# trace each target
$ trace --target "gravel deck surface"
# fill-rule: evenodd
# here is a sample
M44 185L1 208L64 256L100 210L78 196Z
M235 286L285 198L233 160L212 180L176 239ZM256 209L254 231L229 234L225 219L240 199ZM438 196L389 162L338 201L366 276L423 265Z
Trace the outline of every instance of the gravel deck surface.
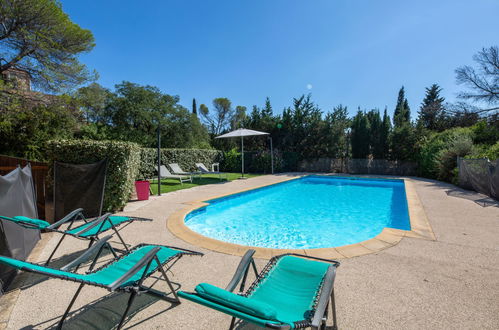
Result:
M499 329L499 203L484 203L456 197L452 192L459 191L455 186L435 181L415 178L415 186L436 237L436 241L405 237L395 246L373 254L342 260L337 274L335 287L339 329L444 329L458 327L468 329ZM219 184L202 186L166 194L148 201L129 203L123 214L151 218L153 222L135 222L123 230L122 234L127 243L157 243L183 247L205 253L204 257L183 257L169 272L170 279L184 290L191 291L201 281L224 287L229 282L241 258L200 248L178 239L167 230L166 221L170 214L184 207L186 202L200 200L289 178L292 174L285 175L265 176ZM22 277L23 283L7 324L7 329L42 329L55 327L79 284L29 274ZM177 306L142 295L136 299L125 328L144 329L227 329L231 320L229 316L187 301ZM85 286L65 324L65 329L111 329L119 319L128 298L128 294L112 293L100 288ZM86 248L87 243L68 237L58 252L53 265L59 266L68 262ZM52 234L44 234L39 255L35 261L45 261L60 236ZM251 329L255 327L239 323L239 329ZM267 261L258 259L259 270ZM166 286L159 282L156 288L166 290Z

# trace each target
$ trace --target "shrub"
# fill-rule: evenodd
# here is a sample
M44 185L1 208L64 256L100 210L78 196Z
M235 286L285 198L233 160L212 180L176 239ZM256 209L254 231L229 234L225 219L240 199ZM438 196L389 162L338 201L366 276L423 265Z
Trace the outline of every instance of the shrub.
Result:
M438 179L443 181L454 182L456 177L457 157L463 157L473 153L474 146L470 135L455 135L449 143L447 144L447 148L440 151L438 155Z
M222 152L217 150L207 149L161 149L161 164L166 166L171 163L178 163L181 168L185 171L196 171L195 163L204 163L209 168L211 164L223 161L222 160ZM142 148L140 152L140 159L137 179L145 179L154 177L157 173L157 149L153 148Z
M48 142L46 149L46 156L50 163L56 161L77 164L85 164L92 163L108 158L108 164L103 210L112 212L122 209L128 201L133 190L135 178L137 177L140 157L140 148L137 144L128 142L110 141L74 140L56 140Z
M257 152L252 155L249 167L249 172L262 173L271 173L272 165L271 153L267 150ZM282 153L274 151L274 174L282 171L283 162Z
M237 151L239 150L237 148L233 148L223 154L223 161L221 165L223 171L230 172L240 172L241 168L241 153Z

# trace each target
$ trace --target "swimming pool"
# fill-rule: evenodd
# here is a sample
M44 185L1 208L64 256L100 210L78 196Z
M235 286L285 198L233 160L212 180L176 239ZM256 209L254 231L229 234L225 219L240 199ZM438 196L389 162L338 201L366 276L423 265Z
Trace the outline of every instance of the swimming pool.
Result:
M260 247L284 249L306 249L334 247L357 243L377 236L385 227L406 230L411 230L405 190L404 180L351 178L319 176L307 176L301 178L220 198L206 201L209 205L200 208L189 213L185 218L185 225L199 234L222 241L243 245Z

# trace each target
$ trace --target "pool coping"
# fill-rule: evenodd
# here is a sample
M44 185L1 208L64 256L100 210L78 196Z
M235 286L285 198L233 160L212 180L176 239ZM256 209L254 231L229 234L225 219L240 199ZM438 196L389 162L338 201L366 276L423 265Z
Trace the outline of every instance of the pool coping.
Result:
M185 225L184 218L191 212L209 204L205 200L212 200L293 180L306 176L318 174L310 173L290 178L269 184L264 184L209 198L185 203L187 206L173 213L167 220L167 227L174 235L191 244L214 251L232 255L241 256L249 249L255 249L255 258L269 259L274 256L289 253L303 254L309 256L333 259L350 258L375 253L398 244L404 237L408 237L429 240L436 240L425 211L414 186L414 180L408 177L388 177L369 175L349 175L319 174L325 176L334 176L368 178L389 179L400 179L404 181L411 227L410 231L388 228L384 228L382 232L373 238L354 244L330 248L302 249L279 249L256 247L241 245L222 241L207 237L193 231Z

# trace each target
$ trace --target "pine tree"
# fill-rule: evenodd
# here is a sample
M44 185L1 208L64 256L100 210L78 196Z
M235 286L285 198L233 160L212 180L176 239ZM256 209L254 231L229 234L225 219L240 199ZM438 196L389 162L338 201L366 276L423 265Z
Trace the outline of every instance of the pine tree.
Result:
M272 117L273 113L273 110L270 101L269 97L267 97L265 101L265 105L261 112L263 118L264 117Z
M193 98L192 109L192 113L196 115L197 115L197 107L195 98Z
M432 130L438 130L442 129L441 121L445 115L444 105L445 98L440 96L442 89L438 84L433 84L432 86L426 89L426 94L420 107L418 119L418 124L427 129Z
M407 99L405 97L405 91L403 86L402 86L398 94L397 104L394 111L394 126L399 127L406 123L410 122L410 110Z

